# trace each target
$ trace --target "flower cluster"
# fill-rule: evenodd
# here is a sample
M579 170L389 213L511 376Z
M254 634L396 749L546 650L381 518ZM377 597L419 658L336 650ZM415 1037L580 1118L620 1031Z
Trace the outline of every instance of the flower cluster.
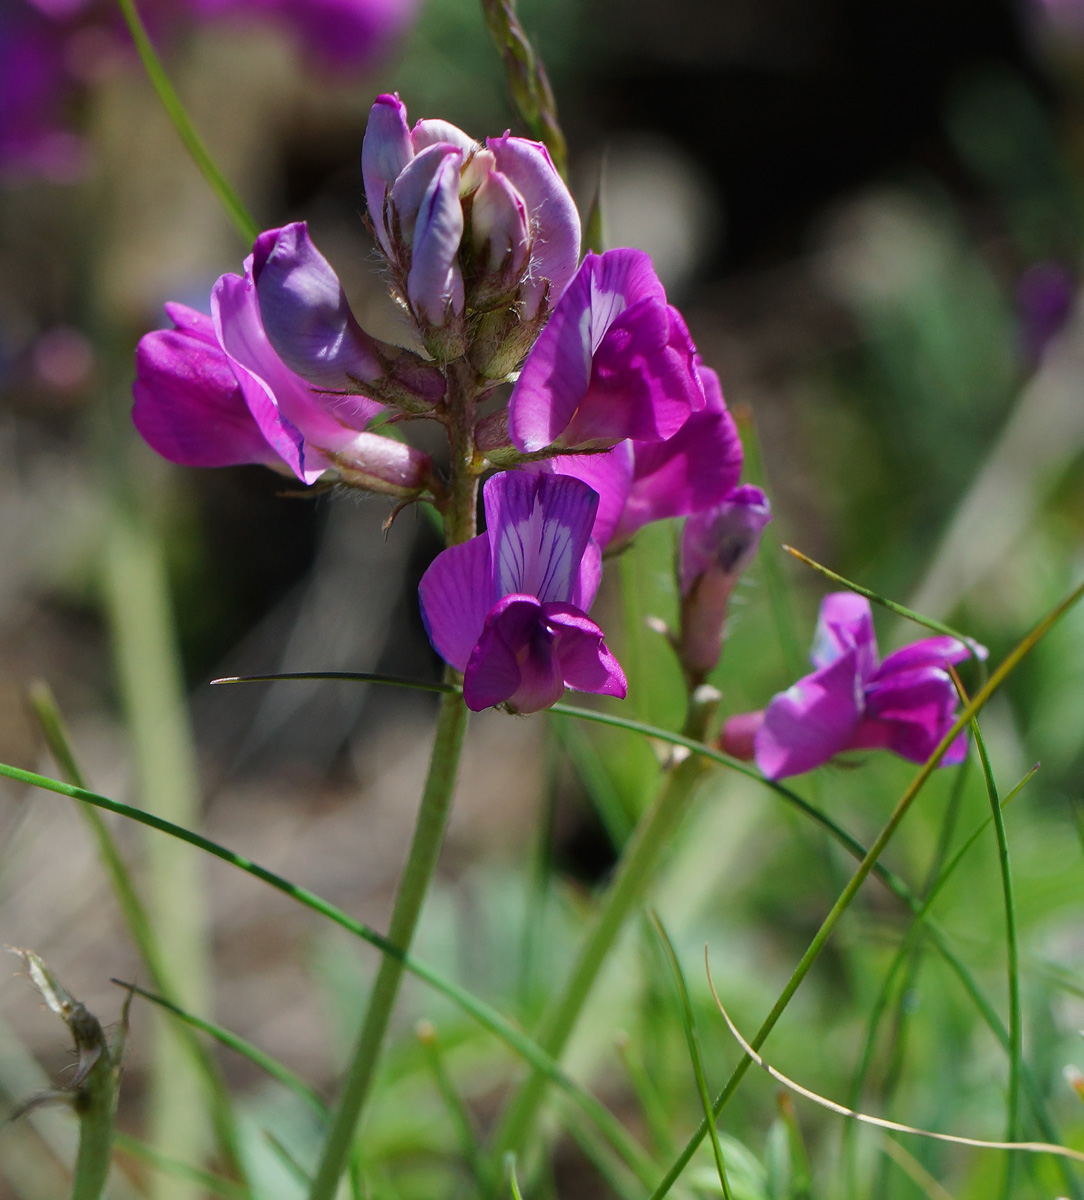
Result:
M743 449L716 374L701 361L681 314L670 304L646 254L626 247L579 259L580 221L572 198L542 145L508 134L479 143L443 120L421 120L411 127L399 97L385 94L373 106L361 154L369 220L393 291L426 354L380 342L361 329L335 273L300 222L260 234L241 275L223 275L212 292L209 317L177 304L166 307L175 328L145 335L138 350L134 419L145 439L166 458L195 467L260 462L310 484L320 478L410 501L424 498L443 514L448 544L420 581L420 606L431 643L462 679L467 706L531 713L555 704L566 688L624 697L627 679L589 610L600 585L604 553L620 550L649 521L686 517L678 557L682 624L670 635L692 695L719 661L729 600L772 515L763 491L740 482ZM945 667L971 652L955 639L929 639L878 661L868 604L848 594L826 599L810 675L773 700L764 712L730 718L723 741L775 779L807 770L845 749L881 746L915 760L927 758L951 723L957 701ZM425 417L439 421L448 433L448 468L386 432L390 424ZM508 403L479 416L479 405L510 380ZM485 476L485 532L474 530L477 488ZM945 757L952 762L965 752L963 739Z
M765 711L730 718L723 731L723 747L742 758L752 757L767 778L779 779L811 770L846 750L885 748L917 764L927 761L954 724L959 695L947 668L974 655L985 658L985 649L945 636L923 639L879 659L869 600L849 592L830 594L824 599L810 658L815 670L772 699ZM967 734L962 732L943 755L942 766L960 763L967 754Z
M0 7L0 174L29 175L64 181L79 175L85 155L81 140L69 129L69 109L76 93L124 54L128 39L114 4L103 0L4 0ZM382 59L416 16L418 0L142 0L139 9L159 42L196 23L216 20L269 22L280 27L321 70L355 71Z

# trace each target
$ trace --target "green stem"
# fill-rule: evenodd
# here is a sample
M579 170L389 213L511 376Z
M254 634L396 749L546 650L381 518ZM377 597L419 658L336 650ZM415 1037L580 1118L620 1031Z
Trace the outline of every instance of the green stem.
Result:
M697 754L687 756L669 774L650 809L639 822L625 850L613 882L584 939L565 987L544 1015L535 1038L536 1044L555 1060L560 1058L596 979L629 914L642 897L654 873L659 858L673 836L707 767ZM548 1077L535 1068L513 1096L494 1137L493 1155L498 1164L509 1151L520 1152L545 1095ZM702 734L714 705L693 703L686 731L691 738Z
M133 0L118 0L119 7L149 79L188 153L205 178L246 243L254 242L260 230L218 167L196 130L181 100L169 79L149 37Z
M103 1195L110 1168L114 1135L114 1122L117 1103L117 1075L109 1054L103 1050L100 1060L91 1070L80 1092L80 1132L78 1152L74 1169L71 1200L98 1200Z
M1039 622L1008 655L963 710L927 762L922 766L894 809L893 813L823 922L767 1017L749 1044L758 1051L778 1021L866 879L876 866L881 855L913 802L957 736L964 730L1021 661L1047 633L1084 595L1083 582ZM707 1132L706 1120L700 1125L649 1200L662 1200L682 1173ZM753 1060L744 1054L712 1107L716 1119L730 1100Z
M467 710L461 697L450 692L442 697L430 765L410 852L397 894L387 938L403 955L409 950L429 883L433 876L456 783L458 763L467 721ZM402 957L383 957L358 1038L355 1051L309 1194L309 1200L333 1200L339 1181L349 1159L352 1143L373 1083L375 1069L386 1033L404 970Z

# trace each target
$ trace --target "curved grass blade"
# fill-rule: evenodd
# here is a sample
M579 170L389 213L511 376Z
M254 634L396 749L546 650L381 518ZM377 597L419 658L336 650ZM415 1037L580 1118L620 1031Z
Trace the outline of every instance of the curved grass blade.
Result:
M386 938L322 898L197 833L175 825L155 815L86 790L7 764L0 763L0 775L110 811L186 842L242 870L330 920L381 951L385 955L398 957L404 968L443 995L559 1086L595 1125L644 1186L651 1186L658 1173L655 1165L610 1110L568 1075L558 1064L500 1012L401 950Z
M253 243L261 231L215 162L196 130L181 99L174 88L152 43L133 0L118 0L118 4L145 70L162 105L190 156L203 175L246 243Z
M1019 1142L1013 1143L972 1138L926 1130L858 1112L824 1097L791 1079L767 1062L745 1038L737 1028L719 999L709 971L709 984L720 1012L732 1035L741 1047L745 1056L788 1089L829 1111L881 1129L910 1134L948 1143L986 1149L1014 1150L1062 1157L1084 1165L1084 1152L1060 1145L1036 1142Z
M157 989L165 994L169 991L160 947L146 910L132 883L126 864L106 824L94 807L79 803L78 809L83 816L94 838L118 903L143 964ZM188 1036L185 1043L209 1093L212 1125L219 1148L232 1173L243 1182L246 1178L238 1133L229 1091L214 1061L197 1039ZM29 699L49 748L64 776L77 787L85 788L85 780L72 748L63 719L51 690L44 681L37 681L29 688ZM164 1005L171 1006L169 1000L163 1000Z
M205 1033L234 1052L240 1055L302 1099L319 1118L326 1120L328 1116L327 1106L317 1091L284 1065L240 1036L208 1020L198 1017L166 999L129 982L114 978L111 982L131 993L140 997L171 1013L192 1028Z
M227 1200L253 1200L252 1195L247 1188L235 1182L190 1166L161 1154L134 1137L118 1132L114 1140L115 1149L151 1166L162 1173L197 1184L208 1194Z
M849 882L832 907L751 1043L755 1051L766 1040L870 873L910 807L955 739L981 710L1010 674L1045 635L1084 595L1083 581L1036 624L1003 660L964 708L929 759L918 771ZM664 1180L652 1195L651 1200L659 1200L668 1193L708 1131L704 1121L669 1169ZM753 1061L746 1053L714 1103L712 1110L716 1117L730 1100Z
M895 614L938 633L953 637L968 646L977 660L981 662L985 659L985 650L972 638L933 618L927 617L842 576L789 545L783 545L782 549L833 582L874 602Z
M672 970L681 1002L685 1034L711 1142L718 1176L724 1200L732 1200L722 1149L709 1095L695 1020L685 979L672 942L656 912L652 911L650 917Z
M1009 1003L1009 1082L1006 1142L1016 1142L1019 1137L1019 1101L1021 1068L1023 1052L1019 976L1019 958L1016 917L1007 838L1000 800L988 754L977 720L973 718L971 724L987 790L996 834L1005 913L1007 980ZM1016 1157L1010 1153L1007 1160L1002 1190L1004 1200L1011 1197Z
M410 680L390 675L367 673L333 672L305 672L226 677L217 678L210 681L210 686L252 683L271 683L285 681L340 681L378 684L439 693L458 693L463 690L460 686L438 681L430 682Z

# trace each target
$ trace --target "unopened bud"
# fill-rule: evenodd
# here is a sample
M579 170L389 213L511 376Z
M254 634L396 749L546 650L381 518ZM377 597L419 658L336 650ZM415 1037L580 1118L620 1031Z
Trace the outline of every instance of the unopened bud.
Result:
M711 509L691 515L686 522L681 547L682 624L681 637L681 657L687 672L694 678L701 678L715 666L720 656L728 602L735 583L754 557L764 528L771 519L770 505L760 488L746 485L735 489L725 501Z
M432 462L427 454L406 444L378 434L365 432L359 434L349 443L333 453L325 452L337 468L345 485L400 498L412 498L431 488L435 483Z
M755 736L763 721L763 711L733 715L725 721L718 742L719 748L734 758L744 761L754 760Z

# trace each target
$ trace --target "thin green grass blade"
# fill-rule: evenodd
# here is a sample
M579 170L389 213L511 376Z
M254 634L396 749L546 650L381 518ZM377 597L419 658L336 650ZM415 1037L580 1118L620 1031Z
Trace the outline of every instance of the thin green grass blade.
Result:
M187 151L247 244L253 244L261 229L252 218L215 162L196 130L181 99L172 84L155 50L133 0L118 0L119 7L148 77Z
M210 686L255 683L271 683L285 681L337 681L371 683L439 693L458 693L463 690L460 686L438 681L430 682L411 680L397 676L369 673L331 672L299 672L291 673L216 678L210 682Z
M722 1150L708 1089L694 1016L686 982L672 942L656 912L651 912L650 917L672 970L681 1002L683 1022L687 1043L712 1147L718 1176L724 1200L731 1200L731 1193Z
M656 1087L627 1034L622 1034L616 1042L616 1050L638 1102L653 1143L662 1155L672 1158L677 1152L677 1147L674 1143L670 1127L669 1113Z
M283 1064L238 1035L212 1022L194 1015L163 997L126 981L112 979L114 984L169 1012L191 1027L208 1035L229 1049L240 1055L302 1099L320 1119L326 1120L328 1115L327 1106L318 1092Z
M583 785L615 851L619 852L629 838L634 824L611 777L601 756L580 728L569 723L551 723L556 738Z
M1083 582L1041 619L1005 658L968 703L926 763L919 770L901 797L888 821L831 909L751 1043L754 1050L759 1050L776 1024L864 882L873 870L906 813L955 739L973 720L1012 672L1045 635L1084 595ZM707 1122L703 1122L671 1167L650 1200L659 1200L668 1193L707 1132ZM711 1109L716 1116L724 1109L752 1063L747 1053L739 1063Z
M160 1153L136 1138L117 1132L114 1141L115 1149L136 1159L167 1175L194 1183L211 1195L227 1200L253 1200L251 1192L245 1187L235 1182L177 1161Z
M990 802L992 818L996 834L1005 913L1007 974L1009 1005L1009 1085L1006 1141L1019 1141L1019 1102L1021 1069L1023 1053L1019 974L1019 957L1016 916L1007 836L997 788L985 743L977 719L972 718L971 729L976 745ZM1002 1190L1004 1200L1011 1196L1018 1155L1010 1151L1006 1156L1006 1166Z
M505 1162L505 1168L510 1190L513 1200L524 1200L519 1187L516 1172L516 1157L514 1152L510 1152L506 1155Z
M145 907L135 889L123 858L106 824L94 807L79 803L78 808L94 838L118 903L142 962L156 988L161 992L168 993L162 954ZM197 1039L188 1036L184 1041L210 1095L212 1124L219 1148L231 1170L240 1180L245 1178L239 1135L229 1091L214 1061ZM29 699L50 750L67 781L82 789L86 786L61 714L51 690L44 681L37 681L29 688ZM164 998L161 1002L179 1014L183 1011Z
M658 1174L650 1159L610 1110L579 1084L500 1012L401 950L378 933L320 897L203 836L144 811L75 786L6 764L0 764L0 775L25 784L70 797L120 815L185 842L249 874L323 916L388 955L399 958L406 969L448 999L562 1089L599 1130L642 1182L653 1178Z
M306 1189L312 1184L311 1176L284 1144L272 1131L264 1129L261 1134L280 1162L297 1184Z
M968 646L978 661L983 661L984 652L976 641L940 621L925 616L864 586L847 579L789 545L783 545L784 550L825 577L849 590L865 597L897 615L938 633L953 637Z
M492 1182L482 1150L469 1113L448 1071L436 1027L429 1021L420 1021L416 1028L416 1037L422 1048L435 1084L448 1112L460 1150L480 1193L484 1195L491 1194Z

